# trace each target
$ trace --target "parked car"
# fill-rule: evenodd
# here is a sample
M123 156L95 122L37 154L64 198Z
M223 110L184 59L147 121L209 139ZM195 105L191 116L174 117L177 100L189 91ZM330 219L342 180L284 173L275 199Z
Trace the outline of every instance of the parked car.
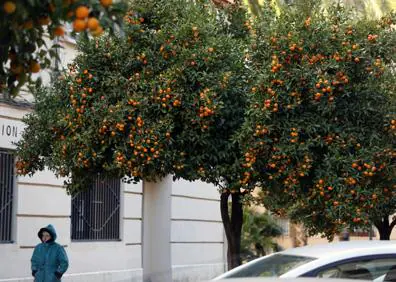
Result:
M288 278L305 277L338 278L367 280L384 281L396 281L396 242L392 241L349 241L347 242L342 242L293 248L256 259L246 264L242 265L215 278L214 281L231 278L252 277L273 277Z
M237 278L221 279L221 281L228 282L292 282L290 281L297 282L367 282L366 280L346 279L336 279L336 280L332 278L317 278L307 277L290 278L268 277L253 278L251 277L247 277L243 278Z

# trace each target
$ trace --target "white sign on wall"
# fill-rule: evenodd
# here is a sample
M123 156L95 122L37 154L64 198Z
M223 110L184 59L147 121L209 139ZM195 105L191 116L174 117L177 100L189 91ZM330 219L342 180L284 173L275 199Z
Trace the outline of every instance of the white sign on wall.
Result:
M0 148L10 149L14 149L16 147L14 143L19 141L21 139L23 130L27 126L21 121L9 119L8 119L0 117Z

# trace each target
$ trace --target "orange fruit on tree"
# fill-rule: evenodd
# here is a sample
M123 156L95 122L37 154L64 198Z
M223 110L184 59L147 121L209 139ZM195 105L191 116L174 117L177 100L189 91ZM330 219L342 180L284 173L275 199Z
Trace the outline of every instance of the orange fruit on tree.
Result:
M24 70L22 65L15 61L13 61L12 63L11 61L10 68L11 72L15 74L19 74L23 72L23 70Z
M23 25L23 28L27 30L32 29L33 27L33 21L31 20L26 21Z
M96 29L91 31L91 34L95 37L100 36L103 32L104 31L102 27L100 26Z
M50 18L47 16L42 16L44 17L40 17L38 20L38 22L39 24L44 26L45 25L49 25L50 21Z
M75 32L80 32L85 30L86 26L86 21L82 19L75 19L73 22L73 28Z
M112 0L102 0L100 1L102 6L107 7L108 7L112 4Z
M32 73L37 73L39 72L41 68L39 63L36 61L32 61L30 62L29 71Z
M83 19L87 18L89 14L89 10L88 7L84 6L80 6L76 9L75 14L78 19Z
M98 19L94 17L90 17L87 22L87 27L92 31L98 29L99 25L99 23Z
M6 1L3 5L3 9L7 14L11 14L15 12L16 8L16 4L12 1Z
M64 27L62 26L57 26L53 31L54 35L57 36L64 36L65 32Z

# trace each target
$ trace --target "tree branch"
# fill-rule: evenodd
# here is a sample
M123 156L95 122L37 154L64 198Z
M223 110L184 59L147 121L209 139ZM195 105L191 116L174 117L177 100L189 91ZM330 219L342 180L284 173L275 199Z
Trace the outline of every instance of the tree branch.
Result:
M383 226L381 221L377 221L373 222L374 226L380 231L382 229L382 225Z
M393 229L396 225L396 217L393 217L392 219L392 223L391 221L389 228L391 229L389 230L393 230Z

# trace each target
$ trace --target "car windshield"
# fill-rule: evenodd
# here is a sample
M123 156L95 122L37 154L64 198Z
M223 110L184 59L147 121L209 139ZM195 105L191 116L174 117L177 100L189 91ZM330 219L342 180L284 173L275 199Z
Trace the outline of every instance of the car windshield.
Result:
M288 255L282 254L275 254L267 257L245 266L238 271L230 273L226 278L247 277L277 277L299 266L314 260L317 258L308 257Z

